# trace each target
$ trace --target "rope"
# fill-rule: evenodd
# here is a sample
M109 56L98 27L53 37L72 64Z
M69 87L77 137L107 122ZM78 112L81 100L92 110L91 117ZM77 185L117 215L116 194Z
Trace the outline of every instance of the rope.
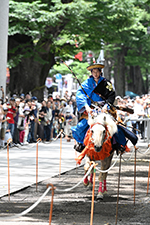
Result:
M138 148L137 150L139 153L144 155L145 154L149 151L149 146L145 152L141 152Z
M34 203L34 204L24 211L21 213L13 215L15 216L7 217L0 217L0 221L4 220L8 220L17 218L25 215L35 208L42 200L47 194L51 188L52 187L48 187L41 197L38 199L39 200Z
M50 191L51 187L48 187L41 197L31 206L27 209L21 213L17 214L13 215L15 216L7 217L0 217L0 221L7 220L9 220L17 218L25 215L35 208L42 200L48 193ZM61 192L67 192L75 188L81 184L85 178L85 177L89 175L94 166L94 164L92 164L89 169L80 182L79 182L71 188L65 189L64 190L60 189L56 189L56 191Z
M122 154L122 158L125 162L130 161L133 155L134 151L134 148L131 153L131 154L128 159L125 159L123 156Z
M112 167L110 167L106 170L101 170L97 168L96 168L99 172L104 173L106 173L110 171L115 165L118 160L119 156L120 155L118 155L115 161L111 166Z
M87 176L89 175L94 166L93 164L92 164L87 172L81 180L81 181L77 183L77 184L70 188L64 189L56 189L57 192L67 192L72 190L81 184L86 177Z

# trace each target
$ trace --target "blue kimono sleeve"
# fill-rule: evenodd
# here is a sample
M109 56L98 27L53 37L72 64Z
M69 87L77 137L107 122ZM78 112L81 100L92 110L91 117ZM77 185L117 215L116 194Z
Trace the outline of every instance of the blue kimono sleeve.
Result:
M89 106L91 103L91 102L84 92L80 86L76 94L76 101L78 110L81 114L84 110L85 112L85 107L88 103ZM82 86L85 91L89 97L90 95L91 97L91 94L93 90L90 83L90 79L88 79L82 83Z

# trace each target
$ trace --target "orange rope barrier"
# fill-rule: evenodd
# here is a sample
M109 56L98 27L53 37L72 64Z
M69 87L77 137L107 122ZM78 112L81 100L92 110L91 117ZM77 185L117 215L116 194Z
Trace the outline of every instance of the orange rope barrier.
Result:
M95 162L91 161L93 162L90 162L94 164L93 173L94 171L93 180L93 184L92 197L91 211L91 216L90 225L93 225L93 218L94 204L94 198L95 184L96 171L95 167L99 164L95 164Z
M56 188L52 185L54 184L49 183L51 184L47 184L47 188L50 186L52 186L51 191L52 189L52 193L51 204L49 216L49 225L51 225L52 215L53 207L53 203L54 191Z
M12 140L10 137L7 141L7 157L8 171L8 199L10 202L10 175L9 162L9 143L13 142L12 141Z
M148 175L147 188L147 194L148 196L149 187L149 183L150 171L150 161L149 163L149 170Z

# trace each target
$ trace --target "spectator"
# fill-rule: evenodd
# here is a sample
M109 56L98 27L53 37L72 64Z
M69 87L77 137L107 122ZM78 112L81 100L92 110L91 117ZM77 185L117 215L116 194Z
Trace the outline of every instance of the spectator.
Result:
M77 110L76 97L73 95L71 99L72 100L73 110L73 114L76 115L77 115Z
M7 130L8 124L7 122L9 118L7 117L6 116L8 111L7 107L3 107L3 118L1 126L0 135L0 148L4 148L5 136Z
M74 111L73 106L72 100L69 100L68 103L67 107L66 105L66 110L69 110L72 115Z
M45 132L46 141L50 141L51 140L51 136L52 122L52 109L51 105L52 107L51 101L48 101L47 104L46 114L44 118L45 119L45 123L46 123L44 128Z
M132 123L131 118L132 120L132 114L131 114L127 112L125 115L124 124L126 125L127 129L130 129L128 130L133 131ZM133 106L131 102L125 105L129 108L133 108Z
M19 114L17 126L19 133L19 142L22 146L24 142L25 130L25 121L24 108L24 104L22 101L19 106Z
M147 115L149 119L150 117L150 101L148 101L147 106Z
M134 107L134 113L138 116L138 120L140 118L143 118L145 115L143 104L143 100L139 98L141 97L137 96L136 99L136 101ZM136 128L140 130L141 132L141 139L144 139L144 121L140 120L142 121L136 123Z
M46 103L44 99L42 102L42 106L40 110L39 111L39 117L38 128L38 132L37 133L39 138L41 138L43 142L45 139L44 131L45 121L45 117L47 112L46 107Z
M15 100L12 96L9 100L8 108L7 117L11 118L8 120L8 128L10 131L10 132L13 139L14 133L14 118L16 114L15 101Z
M70 140L71 134L71 129L72 115L70 109L67 109L65 119L66 123L65 128L65 133L67 141L68 142L70 142L71 138Z
M64 97L67 101L70 100L70 96L69 95L68 90L66 90L64 96Z
M36 143L35 136L34 137L35 128L35 124L37 117L37 110L36 106L34 102L32 102L31 105L29 116L30 123L29 124L29 132L27 141L30 143Z
M19 131L17 126L18 122L19 114L19 109L20 99L18 98L16 98L15 102L15 106L16 112L14 118L14 131L13 140L14 144L18 145L19 143L20 145L19 135Z
M4 90L2 85L1 87L2 95L1 99L2 101L2 105L4 101Z
M29 131L30 121L29 117L30 111L30 109L28 105L27 104L24 108L24 111L23 112L25 116L24 124L25 128L24 142L25 144L28 143L28 141L27 143Z

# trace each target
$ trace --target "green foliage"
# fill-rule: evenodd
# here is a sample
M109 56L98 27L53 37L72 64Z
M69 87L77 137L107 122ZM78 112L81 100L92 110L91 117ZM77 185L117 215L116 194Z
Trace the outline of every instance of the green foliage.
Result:
M81 83L85 80L87 79L90 74L88 70L85 68L90 65L87 63L82 63L77 61L73 61L75 62L72 62L69 66L74 73L78 78ZM60 64L58 64L54 65L53 69L50 70L50 74L48 74L52 77L58 73L63 74L61 75L65 75L71 73L69 69L62 63ZM72 76L74 77L73 74Z
M55 73L59 72L64 74L68 73L67 69L59 65L60 59L66 60L70 59L74 60L74 55L81 51L85 54L88 50L92 50L97 58L101 47L101 39L103 39L105 52L109 52L109 57L112 57L115 64L115 55L119 53L123 47L126 51L125 62L127 66L133 66L140 65L143 72L150 69L150 39L147 33L147 27L150 26L150 4L149 0L76 0L35 0L9 0L9 36L24 35L30 38L29 42L24 42L10 50L11 57L9 63L11 67L17 65L24 57L33 57L35 61L39 62L42 66L50 62L48 57L43 57L43 55L53 54L57 63L53 71ZM78 75L80 80L84 80L83 74L87 75L86 65L82 62L75 61L74 64L70 65Z

